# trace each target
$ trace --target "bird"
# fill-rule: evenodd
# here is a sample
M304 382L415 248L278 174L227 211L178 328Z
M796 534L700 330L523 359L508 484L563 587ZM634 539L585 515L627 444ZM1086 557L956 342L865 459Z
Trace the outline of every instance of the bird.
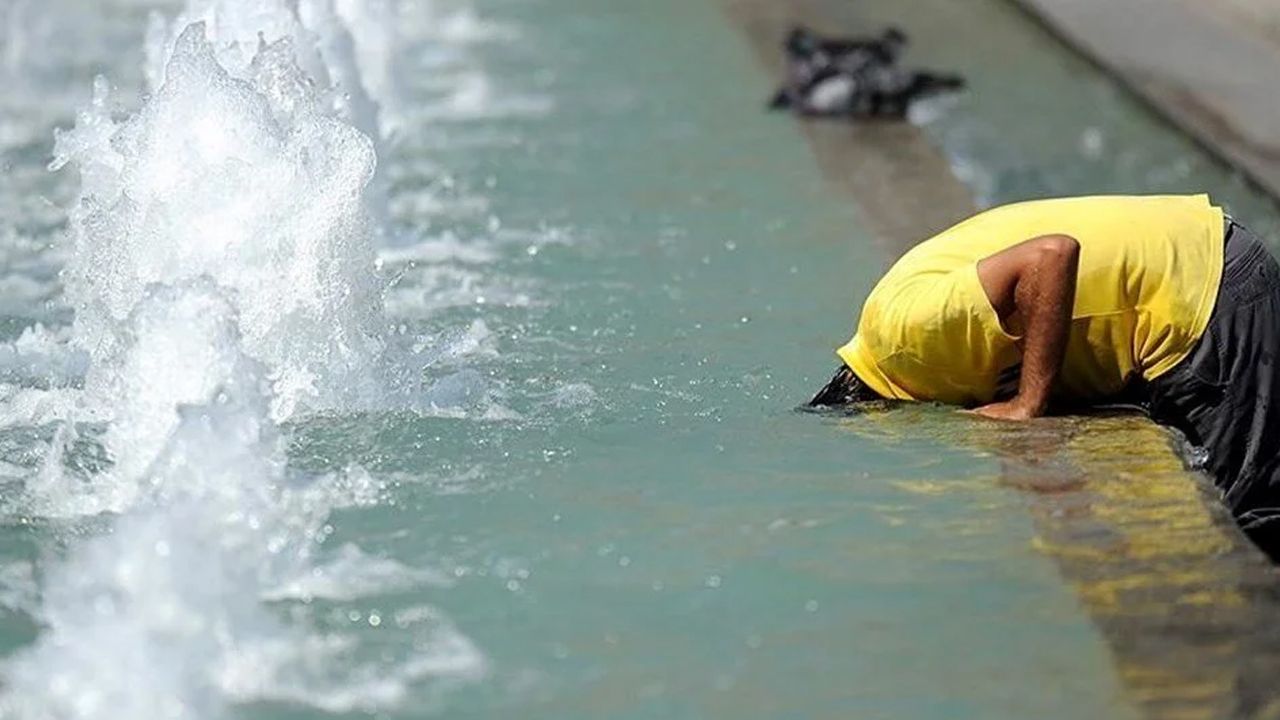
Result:
M794 26L783 42L788 65L786 81L769 102L771 110L791 110L802 116L904 118L912 102L923 97L964 87L964 79L957 75L909 69L899 66L899 60L908 43L906 33L892 26L878 37L864 38L825 38L802 26Z

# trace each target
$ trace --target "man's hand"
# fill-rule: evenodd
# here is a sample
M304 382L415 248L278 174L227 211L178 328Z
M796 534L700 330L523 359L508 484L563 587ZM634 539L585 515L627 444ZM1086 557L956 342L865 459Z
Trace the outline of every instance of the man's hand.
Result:
M1005 421L1025 421L1037 417L1037 413L1023 403L1015 399L1015 400L994 403L974 409L968 412L990 419Z
M976 414L995 419L1024 420L1043 415L1047 409L1051 391L1061 369L1069 336L1076 287L1080 249L1078 241L1066 235L1048 235L1026 241L979 262L977 272L984 290L1006 331L1023 336L1021 346L1023 357L1018 393L1011 401L991 404L976 410Z

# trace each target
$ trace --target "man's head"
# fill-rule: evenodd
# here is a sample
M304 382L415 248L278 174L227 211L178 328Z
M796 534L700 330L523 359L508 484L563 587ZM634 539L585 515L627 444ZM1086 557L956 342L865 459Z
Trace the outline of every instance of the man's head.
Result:
M809 407L834 407L882 399L881 396L864 383L848 366L841 366L827 385L815 395L809 403Z

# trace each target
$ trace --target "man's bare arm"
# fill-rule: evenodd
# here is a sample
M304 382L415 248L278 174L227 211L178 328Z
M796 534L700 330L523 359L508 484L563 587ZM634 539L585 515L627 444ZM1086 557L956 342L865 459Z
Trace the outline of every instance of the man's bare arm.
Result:
M1050 393L1061 369L1069 334L1076 287L1080 247L1078 241L1066 235L1046 235L1026 241L979 262L978 275L985 292L1006 330L1023 336L1022 346L1023 360L1018 394L1009 401L995 403L976 409L978 414L997 419L1023 420L1043 415L1047 409Z

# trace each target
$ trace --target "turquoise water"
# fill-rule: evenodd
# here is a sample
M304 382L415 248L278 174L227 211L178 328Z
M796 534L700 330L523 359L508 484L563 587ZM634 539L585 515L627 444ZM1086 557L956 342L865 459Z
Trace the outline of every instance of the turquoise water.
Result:
M389 215L376 241L390 332L416 346L429 401L409 407L334 406L284 421L288 482L305 489L330 472L363 479L355 500L325 503L307 554L312 581L205 570L203 558L235 559L242 546L180 532L186 505L158 503L143 534L134 508L82 515L15 502L0 529L0 644L9 656L6 705L29 717L114 717L109 710L42 711L42 685L18 680L99 659L137 670L132 682L87 678L81 697L172 698L188 717L670 717L1127 718L1139 712L1098 600L1046 545L1042 501L1009 479L1020 442L948 409L924 407L847 418L795 410L836 365L830 349L847 338L857 304L888 261L854 206L822 179L803 136L789 119L759 112L772 80L714 2L597 3L580 0L445 2L402 7L388 41L396 83L381 99L389 135L378 150ZM1210 189L1259 226L1273 218L1269 207L996 2L963 3L922 3L901 10L926 62L961 68L975 82L972 94L937 108L924 124L985 204L1050 192ZM47 137L5 145L9 288L36 288L11 303L8 341L37 321L62 329L71 322L57 271L67 260L61 237L76 178L36 173L49 153ZM130 568L135 536L193 560L164 582L184 587L227 578L208 603L219 660L167 624L169 596L117 569L118 598L143 608L119 635L105 610L66 611L56 581L88 545L98 566ZM84 48L32 81L55 102L5 106L6 121L38 137L87 97L89 67L109 74L135 108L142 55ZM39 489L60 416L31 410L17 391L6 399L6 490L17 497ZM90 23L74 0L59 0L41 15L84 32L101 27L121 47L141 47L143 24L135 2L94 6L104 19ZM81 385L54 350L11 371L6 391ZM932 34L967 17L1026 61L1014 63ZM87 422L67 462L91 486L106 471L94 425ZM75 617L74 650L48 641L50 618ZM311 516L283 504L285 526Z

